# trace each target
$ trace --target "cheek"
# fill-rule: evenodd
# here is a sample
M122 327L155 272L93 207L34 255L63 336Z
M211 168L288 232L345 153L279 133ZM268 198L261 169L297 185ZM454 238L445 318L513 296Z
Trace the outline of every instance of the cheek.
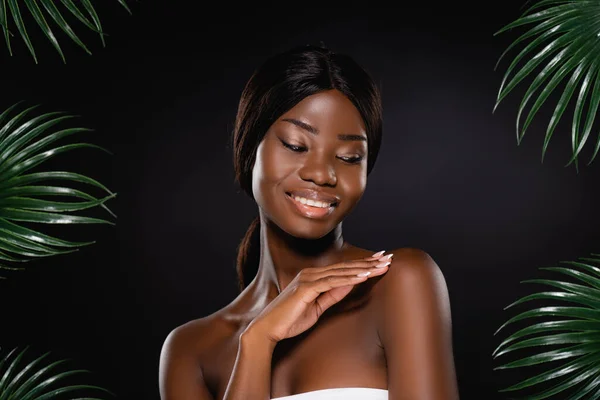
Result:
M341 188L344 193L344 196L350 199L354 202L358 201L362 196L366 188L367 180L366 171L366 167L362 167L355 170L348 169L342 173L343 179L338 179L342 186Z
M261 194L266 188L275 188L279 182L286 178L289 174L293 172L297 166L290 162L290 157L286 157L282 149L278 149L270 140L263 140L257 150L256 158L252 173L252 188L254 197L257 201L263 197Z

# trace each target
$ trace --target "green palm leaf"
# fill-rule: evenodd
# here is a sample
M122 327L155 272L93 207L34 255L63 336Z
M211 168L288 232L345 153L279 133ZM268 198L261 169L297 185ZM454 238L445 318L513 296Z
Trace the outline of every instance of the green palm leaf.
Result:
M99 34L103 47L105 43L103 30L97 13L90 0L0 0L0 29L2 29L9 52L12 56L11 37L15 35L9 30L11 16L18 33L25 43L35 62L39 62L30 38L24 18L28 17L25 13L30 15L59 54L63 61L67 61L51 26L57 27L80 47L89 54L92 53L80 39L65 18L66 15L70 15L91 30ZM116 1L131 14L131 10L124 0Z
M569 399L580 399L600 393L598 385L600 381L600 268L592 263L600 264L600 258L580 258L578 262L560 262L565 266L540 269L558 273L570 278L574 282L551 279L532 279L524 282L538 284L550 287L555 291L543 291L525 296L511 304L508 308L534 301L548 301L557 302L562 305L546 305L521 312L511 318L499 328L496 334L518 321L526 321L544 318L551 320L533 323L511 334L500 343L493 353L494 359L510 353L525 352L515 360L505 362L495 369L521 368L552 363L561 364L502 390L507 391L540 388L540 385L554 385L533 395L527 395L527 400L539 400L549 398L567 398L564 391L571 390Z
M566 166L574 162L577 170L580 153L590 137L600 102L600 0L542 0L527 9L523 15L500 30L496 34L502 33L514 28L534 24L534 26L515 40L501 56L499 62L507 53L518 45L529 41L514 59L505 72L498 94L494 110L522 81L533 75L532 82L524 95L518 110L516 125L517 143L520 144L535 115L558 86L565 84L546 130L542 151L542 163L551 138L561 118L575 93L575 106L571 130L572 156ZM593 154L587 164L591 164L600 149L600 135L598 135Z
M93 148L105 150L92 144L82 143L56 145L56 142L76 133L89 132L89 129L79 128L55 129L58 124L74 117L60 113L47 113L33 117L31 114L35 106L14 115L17 104L0 114L0 270L22 269L9 263L23 262L36 258L68 253L94 242L71 242L49 236L27 227L22 226L21 222L43 224L115 224L109 220L76 215L72 213L100 206L114 217L114 213L105 205L106 201L116 196L102 184L91 178L73 172L57 171L31 172L30 170L59 154L79 148ZM106 194L98 198L80 189L69 187L69 184L81 184L101 190ZM54 182L65 182L59 185Z
M63 393L79 392L102 393L114 396L112 393L100 387L89 385L75 385L61 382L67 378L89 372L85 370L68 370L60 372L54 370L68 360L61 360L50 363L43 362L49 353L44 354L25 365L22 361L27 350L27 347L17 354L17 347L0 359L0 400L32 400L61 399ZM90 400L101 400L94 397L84 397Z

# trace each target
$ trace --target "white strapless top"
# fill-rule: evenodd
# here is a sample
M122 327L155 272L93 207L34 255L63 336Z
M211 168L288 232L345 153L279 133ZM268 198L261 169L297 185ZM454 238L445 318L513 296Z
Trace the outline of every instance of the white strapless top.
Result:
M388 400L388 390L371 388L334 388L332 389L326 389L307 392L294 395L270 399L272 400Z

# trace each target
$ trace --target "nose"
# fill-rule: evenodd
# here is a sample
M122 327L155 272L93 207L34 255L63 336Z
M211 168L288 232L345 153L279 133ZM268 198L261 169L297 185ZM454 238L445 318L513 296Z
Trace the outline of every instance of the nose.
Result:
M320 155L307 158L305 163L299 171L299 175L302 180L312 182L320 186L327 186L334 187L337 183L337 178L334 166L328 161L324 155Z

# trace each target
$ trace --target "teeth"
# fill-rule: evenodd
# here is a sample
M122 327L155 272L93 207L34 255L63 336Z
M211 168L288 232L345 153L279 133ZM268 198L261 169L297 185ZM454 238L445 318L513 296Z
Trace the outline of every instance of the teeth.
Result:
M314 207L325 208L329 208L331 205L328 203L305 198L297 196L293 196L293 199L305 205L308 205Z

